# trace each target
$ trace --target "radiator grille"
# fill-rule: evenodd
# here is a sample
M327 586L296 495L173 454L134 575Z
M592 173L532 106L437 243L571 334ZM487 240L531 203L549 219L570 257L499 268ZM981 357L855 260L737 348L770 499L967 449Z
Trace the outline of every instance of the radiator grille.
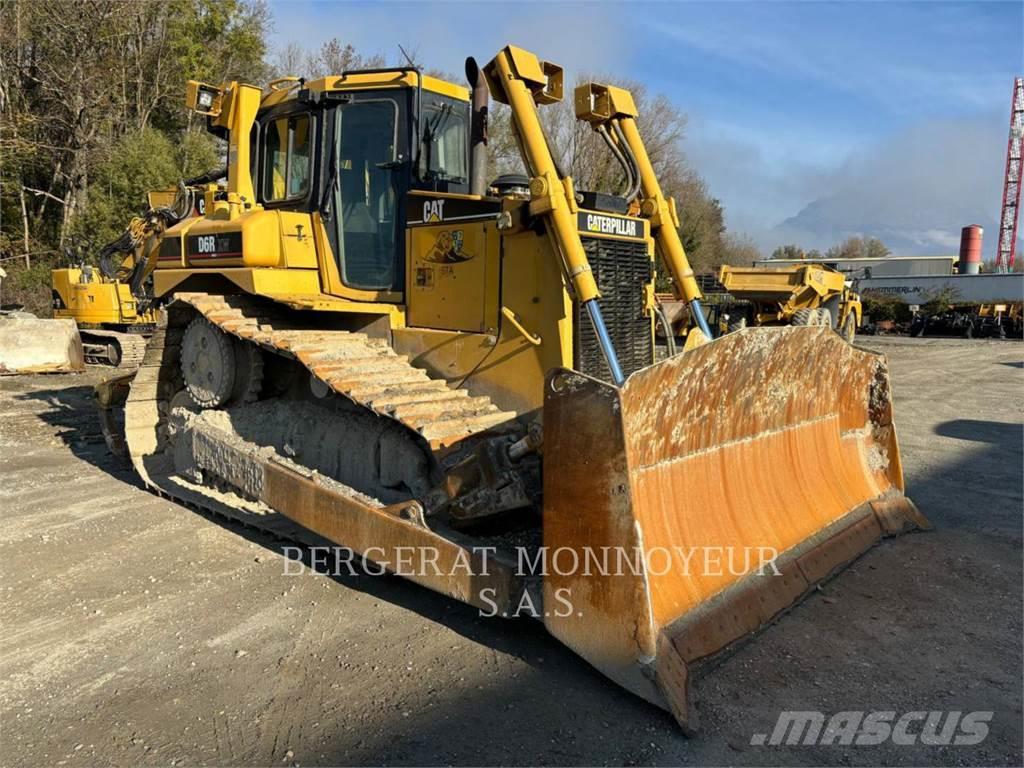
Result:
M599 306L625 376L653 362L653 342L650 320L643 312L644 286L652 281L653 267L644 243L588 237L582 237L584 249L602 295ZM582 373L610 382L611 377L589 319L578 301L575 307L575 368Z

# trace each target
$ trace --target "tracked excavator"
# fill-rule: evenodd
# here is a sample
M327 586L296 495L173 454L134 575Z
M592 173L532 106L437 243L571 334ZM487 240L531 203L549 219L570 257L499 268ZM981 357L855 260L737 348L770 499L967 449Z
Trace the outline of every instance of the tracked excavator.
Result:
M555 159L537 111L563 98L562 69L510 45L482 68L467 60L468 89L407 67L353 71L313 80L282 79L262 89L242 83L188 84L187 102L228 145L227 194L161 234L153 280L166 311L138 371L99 388L101 407L124 412L123 446L144 482L155 492L302 541L327 539L417 583L495 615L534 615L561 641L614 681L672 713L687 732L697 724L689 683L709 662L766 626L829 576L886 536L928 524L904 493L887 370L883 357L854 347L826 327L751 328L712 341L706 331L682 352L655 364L654 263L659 251L683 300L699 306L700 296L677 233L676 206L660 189L641 139L639 115L628 91L594 82L575 89L576 116L604 137L627 179L625 198L577 188ZM484 146L489 97L509 106L528 178L488 186Z
M223 173L215 171L182 182L175 188L148 192L148 210L132 219L122 236L100 249L97 267L83 263L53 270L51 274L53 318L75 320L81 337L86 361L126 369L134 369L142 359L147 339L156 326L158 310L149 291L149 278L155 265L155 248L164 229L192 216L203 213L205 185L214 183Z

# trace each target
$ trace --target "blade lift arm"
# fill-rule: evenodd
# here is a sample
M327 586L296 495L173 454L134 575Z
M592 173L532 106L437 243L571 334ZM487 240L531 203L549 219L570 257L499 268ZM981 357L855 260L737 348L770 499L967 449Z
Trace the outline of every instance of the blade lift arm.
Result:
M555 251L560 255L565 273L569 278L577 298L586 310L615 385L621 387L625 379L598 304L600 294L579 235L576 222L577 207L572 179L560 172L543 130L537 110L538 105L556 103L562 99L562 69L556 65L541 61L533 54L513 46L507 46L485 67L484 73L493 99L510 106L517 140L530 177L530 214L546 216L548 233Z
M701 294L678 233L679 221L674 200L664 195L638 128L636 120L638 112L630 92L622 88L594 83L588 83L576 87L574 98L577 119L588 123L627 156L639 173L641 199L640 214L649 220L658 251L671 272L677 296L689 304L693 319L707 338L712 336L700 304Z

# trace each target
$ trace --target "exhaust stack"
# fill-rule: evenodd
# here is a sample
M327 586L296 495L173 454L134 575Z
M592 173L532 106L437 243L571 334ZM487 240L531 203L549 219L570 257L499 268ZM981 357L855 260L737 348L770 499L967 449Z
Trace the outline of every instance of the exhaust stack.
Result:
M474 195L485 195L487 190L487 122L489 95L487 84L474 58L468 57L465 63L466 76L472 90L471 115L471 135L470 139L471 155L471 170L470 193Z

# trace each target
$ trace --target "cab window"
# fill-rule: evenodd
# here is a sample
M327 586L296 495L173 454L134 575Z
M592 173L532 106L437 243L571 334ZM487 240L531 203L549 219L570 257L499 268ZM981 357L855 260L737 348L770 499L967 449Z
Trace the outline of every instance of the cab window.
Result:
M424 127L421 160L421 177L429 181L449 181L460 183L468 181L468 128L463 110L458 108L454 103L439 103L424 108Z
M264 124L264 151L262 193L265 201L272 202L302 198L306 196L309 190L311 161L311 122L308 114L281 117Z

